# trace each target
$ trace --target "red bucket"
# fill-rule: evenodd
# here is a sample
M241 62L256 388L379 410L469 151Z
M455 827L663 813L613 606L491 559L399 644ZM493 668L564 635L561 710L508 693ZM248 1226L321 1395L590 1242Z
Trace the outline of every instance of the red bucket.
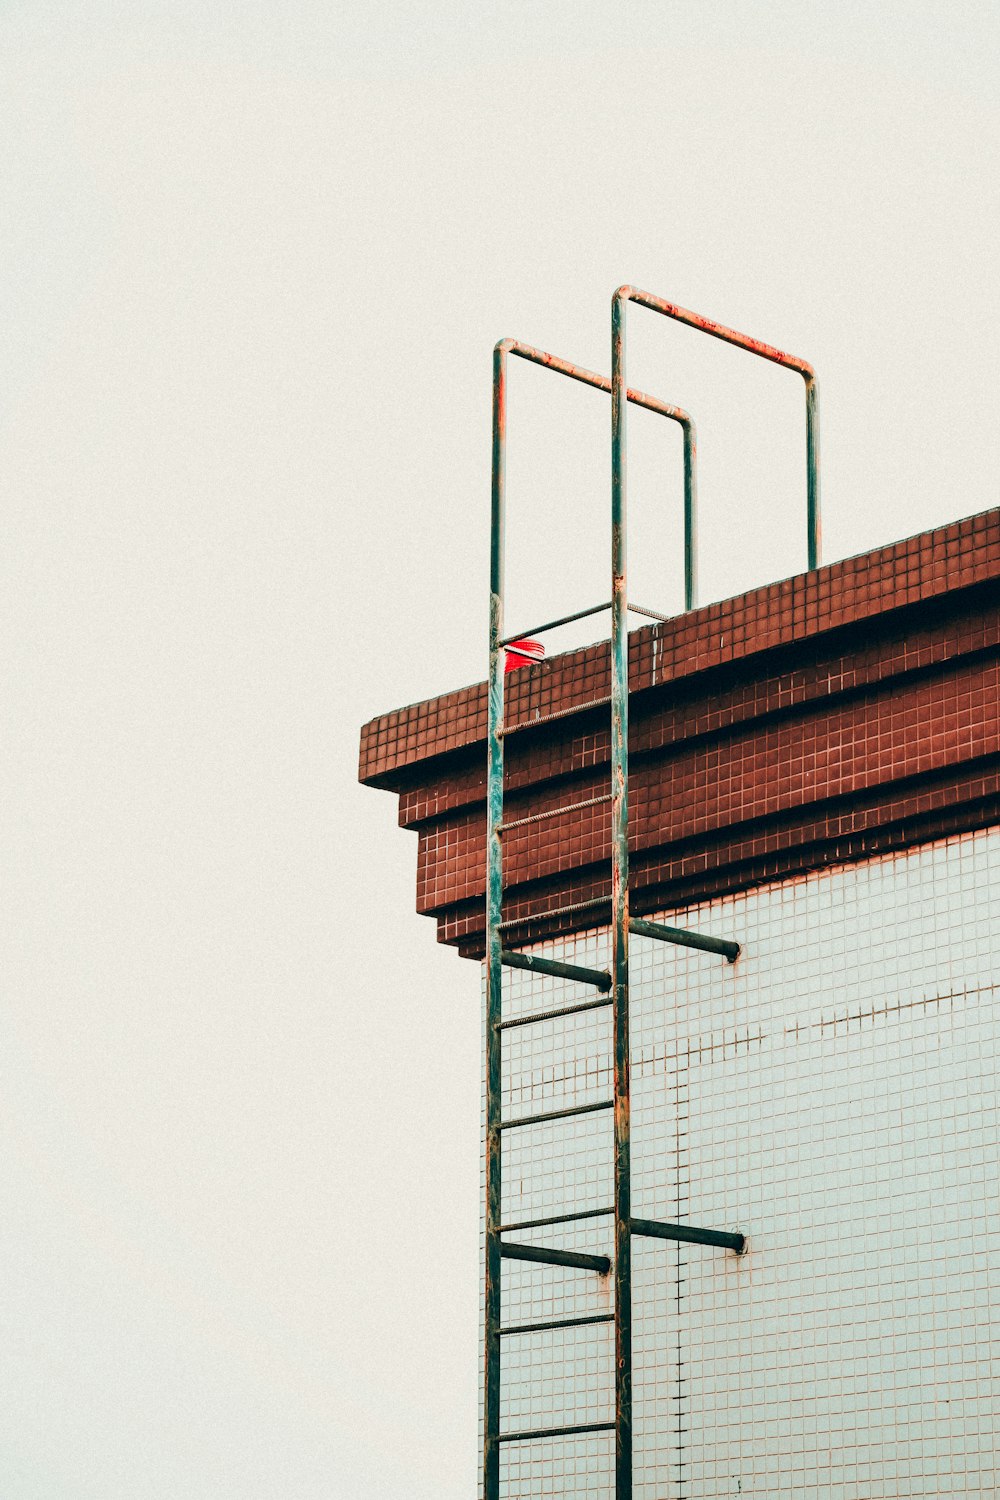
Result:
M543 643L530 639L520 639L511 643L506 649L505 673L534 664L544 658L545 650Z

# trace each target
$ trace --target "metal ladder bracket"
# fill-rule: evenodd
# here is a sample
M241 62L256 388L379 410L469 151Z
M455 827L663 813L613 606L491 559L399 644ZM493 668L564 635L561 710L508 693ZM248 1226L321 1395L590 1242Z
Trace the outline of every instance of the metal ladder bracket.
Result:
M605 971L574 965L532 954L527 954L509 950L501 950L500 961L503 966L521 969L578 982L592 986L602 991L608 991L611 987L611 976Z
M634 1218L630 1223L631 1232L641 1236L681 1242L702 1244L732 1250L738 1255L743 1254L747 1246L747 1237L741 1233L712 1230Z
M722 939L636 918L629 918L629 933L673 944L718 954L725 957L731 965L735 963L741 952L741 945L737 942Z
M527 1261L593 1271L603 1276L609 1274L612 1262L608 1257L577 1252L522 1245L503 1241L501 1245L501 1258L507 1259Z

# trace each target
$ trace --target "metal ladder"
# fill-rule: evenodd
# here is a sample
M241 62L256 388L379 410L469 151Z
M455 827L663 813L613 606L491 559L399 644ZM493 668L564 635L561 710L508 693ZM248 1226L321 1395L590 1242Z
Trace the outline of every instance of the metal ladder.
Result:
M741 1253L747 1244L743 1234L633 1218L630 1199L630 1112L629 935L695 948L736 962L740 944L628 916L628 612L663 620L666 616L628 604L626 588L626 412L630 401L680 423L684 433L685 608L694 607L696 584L696 447L693 424L687 412L627 387L625 368L626 306L631 301L799 372L806 382L807 440L807 551L810 570L819 562L818 408L815 374L807 363L627 285L616 292L612 304L612 374L610 380L519 342L503 339L494 350L488 718L486 983L485 1329L483 1500L500 1500L500 1446L506 1442L542 1441L558 1436L615 1430L615 1500L632 1500L631 1240L633 1235L704 1244ZM612 409L611 600L509 636L504 636L505 465L507 356L514 355L610 393ZM504 738L527 725L504 725L504 653L526 634L535 635L607 609L611 611L611 696L575 706L571 711L611 705L611 793L504 824ZM504 1258L614 1274L614 1313L581 1321L615 1321L615 1421L500 1433L501 1336L527 1330L521 1324L505 1329L501 1320L501 1263ZM533 913L534 918L557 917L584 907L611 908L612 953L610 971L592 969L504 947L503 931L531 919L503 922L503 832L599 802L611 803L611 889L608 897ZM614 1259L504 1240L505 1227L526 1230L555 1222L544 1218L504 1227L501 1218L501 1156L504 1131L601 1110L614 1109L614 1206L598 1212L614 1216ZM604 1006L613 1007L613 1099L504 1121L501 1117L501 1055L504 1030ZM564 978L594 988L598 998L506 1020L501 1013L501 983L504 966ZM582 1320L565 1318L530 1324L530 1331L574 1326ZM560 1224L599 1216L591 1210L557 1217ZM559 712L529 721L532 728L564 715Z

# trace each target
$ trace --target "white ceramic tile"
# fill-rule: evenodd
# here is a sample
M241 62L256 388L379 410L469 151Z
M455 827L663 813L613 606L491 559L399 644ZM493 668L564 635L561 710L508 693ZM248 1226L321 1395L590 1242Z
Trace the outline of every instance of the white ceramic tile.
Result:
M999 1213L996 1005L1000 948L1000 830L990 830L735 895L689 911L659 914L674 924L738 939L745 947L737 965L636 937L631 940L633 1212L640 1216L746 1231L751 1245L744 1257L699 1246L635 1240L633 1252L635 1500L717 1500L736 1495L824 1500L952 1500L995 1497L999 1274L990 1235ZM613 1338L606 1324L576 1330L508 1336L502 1342L502 1431L608 1419L613 1413ZM503 1213L509 1220L610 1205L612 1197L610 1114L504 1132ZM597 1011L504 1033L504 1119L611 1097L609 1012ZM590 1500L613 1495L613 1434L503 1445L504 1500ZM610 1277L505 1261L502 1320L507 1324L611 1310ZM563 981L506 970L503 1012L512 1017L593 995ZM540 1244L611 1253L611 1222L605 1219L522 1234ZM592 966L608 964L609 934L601 929L534 950Z

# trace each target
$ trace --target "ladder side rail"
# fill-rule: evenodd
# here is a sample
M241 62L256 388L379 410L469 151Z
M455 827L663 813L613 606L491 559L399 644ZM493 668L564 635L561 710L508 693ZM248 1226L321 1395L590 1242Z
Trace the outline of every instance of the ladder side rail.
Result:
M820 566L821 546L821 518L819 456L819 407L818 384L813 366L806 361L633 286L624 284L615 292L614 305L622 307L621 317L622 335L624 339L624 304L630 301L800 374L805 382L806 408L807 553L807 565L810 572Z
M485 1217L483 1500L499 1500L500 1478L499 1440L501 1363L500 1344L501 1308L501 1003L502 837L504 766L502 728L504 707L504 660L500 643L503 632L505 521L506 362L499 346L493 356L491 531L488 707L487 846L487 967L485 1037L486 1064Z
M616 296L612 304L612 413L611 534L612 606L611 634L612 950L614 1064L615 1348L615 1500L632 1500L631 1202L630 1197L630 1067L628 921L628 705L627 514L626 428L628 408L624 333L625 303Z

